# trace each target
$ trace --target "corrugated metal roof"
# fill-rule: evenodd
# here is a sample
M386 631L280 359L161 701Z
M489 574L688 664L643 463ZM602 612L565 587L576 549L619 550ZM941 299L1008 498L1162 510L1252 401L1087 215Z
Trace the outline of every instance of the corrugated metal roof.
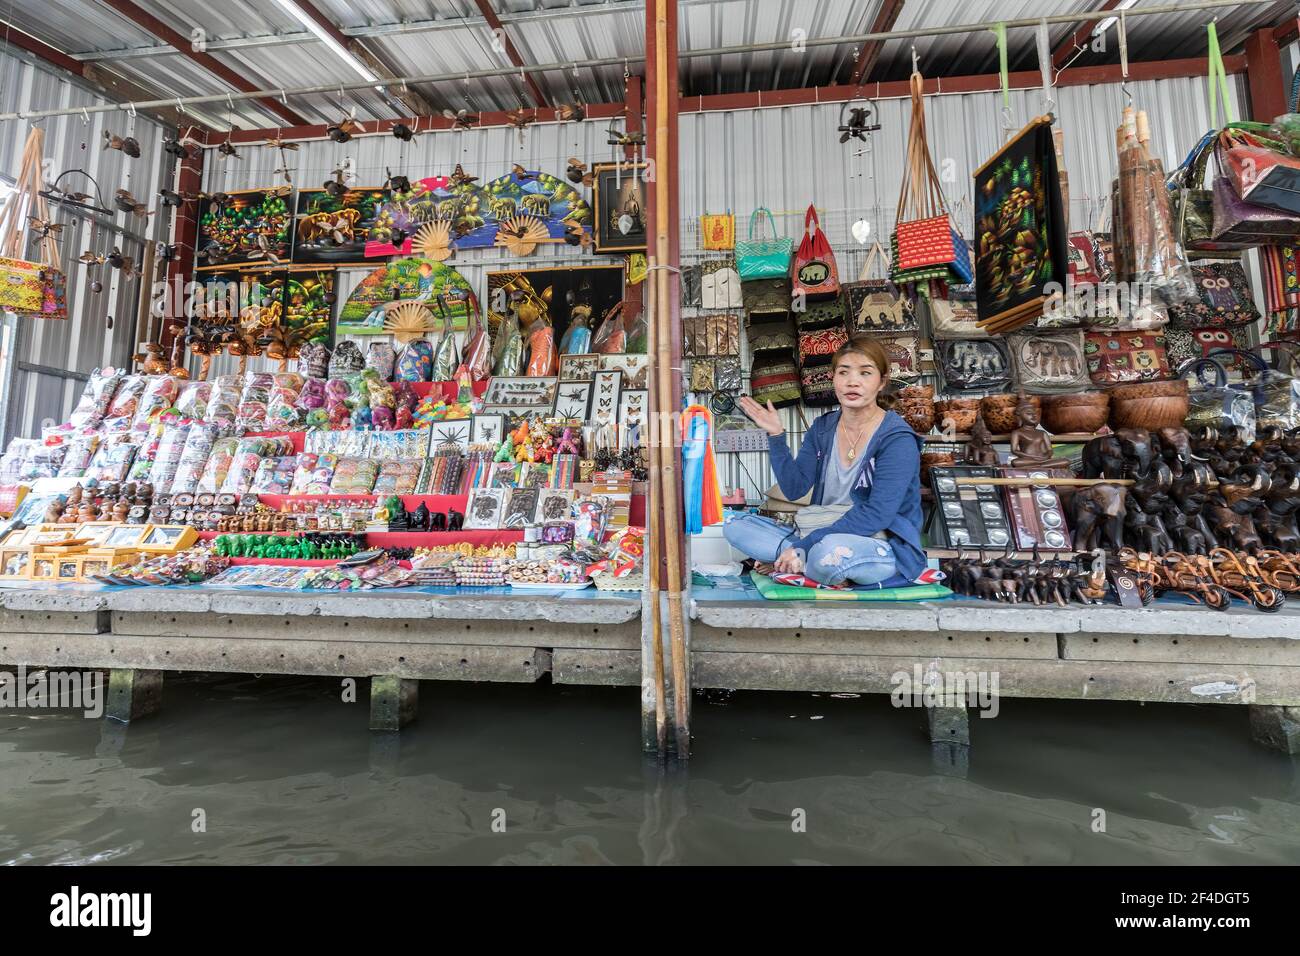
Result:
M855 52L851 45L797 49L798 39L856 35L871 29L884 0L680 0L679 43L684 50L773 42L791 43L790 50L682 60L682 90L691 95L815 86L847 81ZM333 83L354 73L279 5L268 0L211 3L207 0L137 0L142 7L187 37L198 28L209 44L208 52L260 86L271 88ZM346 31L366 31L364 45L397 73L451 74L507 63L473 0L314 0L321 12ZM105 5L87 0L12 0L13 23L73 55L106 56L104 63L144 86L178 95L222 92L227 85L196 63L166 47ZM492 0L508 35L527 63L544 63L643 55L645 0ZM1096 8L1100 0L905 0L896 30L1045 16ZM1128 21L1131 60L1204 55L1206 12L1190 11ZM927 77L994 72L998 61L992 33L924 38L914 41ZM476 109L511 109L521 105L520 83L516 76L473 82L468 93L456 82L416 89L436 107L472 105ZM535 77L551 101L611 102L621 98L622 69L616 67ZM1280 22L1294 12L1294 2L1228 6L1218 12L1219 32L1229 51L1242 43L1251 30ZM872 79L904 79L910 70L911 39L886 42ZM289 106L314 123L338 120L337 95L289 97ZM1033 69L1036 63L1034 30L1018 28L1009 35L1011 69ZM395 116L379 92L359 91L345 95L363 119ZM274 126L281 121L263 107L249 102L235 107L235 122L244 126ZM1119 62L1113 27L1105 51L1086 50L1073 61L1079 65ZM227 110L219 107L200 111L214 126L225 127ZM1075 24L1051 27L1053 47L1072 34ZM1139 0L1139 7L1166 0Z

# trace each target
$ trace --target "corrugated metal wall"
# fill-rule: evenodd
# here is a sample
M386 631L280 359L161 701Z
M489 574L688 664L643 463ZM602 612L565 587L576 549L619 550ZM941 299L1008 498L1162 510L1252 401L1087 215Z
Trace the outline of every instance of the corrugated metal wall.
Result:
M64 224L60 249L68 284L69 321L18 320L13 360L7 363L13 377L8 390L10 400L3 419L4 437L38 435L42 422L62 423L79 397L85 374L99 366L123 364L131 354L139 278L126 279L113 269L83 265L76 260L87 249L106 255L115 245L139 264L145 243L165 236L169 221L161 212L145 220L119 212L92 223L87 214L74 217L51 207L55 220ZM52 117L44 120L48 181L68 170L82 169L95 179L108 209L118 188L129 189L139 201L157 207L157 193L172 168L161 148L164 127L139 115L97 113L88 117ZM0 55L0 109L7 112L95 105L106 101L79 85L15 54ZM19 120L0 125L0 174L13 181L30 125ZM105 128L120 136L132 135L140 142L142 158L132 160L119 151L100 148ZM95 193L86 177L73 174L59 181L68 191ZM102 271L103 291L97 296L88 289L95 274ZM114 329L107 330L105 318L114 316Z
M521 141L518 132L507 127L421 134L410 144L389 136L360 136L343 145L327 141L302 143L298 151L285 153L293 183L303 188L319 188L343 162L351 160L358 186L383 185L389 170L416 178L433 175L450 175L458 163L483 184L509 172L513 164L563 177L569 156L590 163L615 161L615 148L607 145L607 128L622 121L589 121L580 124L538 123L528 126ZM511 257L505 249L458 250L450 261L482 296L486 287L485 272L503 269L614 263L619 259L580 253L565 243L542 244L535 253L522 259ZM273 171L281 166L278 150L262 147L241 147L238 158L224 157L209 149L204 170L205 191L224 191L264 187L279 181ZM341 304L369 269L338 269L337 299ZM233 369L238 361L222 355L213 361L213 376ZM272 367L266 360L253 360L248 367Z
M877 102L880 131L872 134L869 146L838 144L841 104L726 112L682 113L680 162L683 260L698 258L698 215L731 211L737 215L737 234L745 235L749 215L758 205L770 208L787 236L801 236L806 206L815 202L823 228L835 249L841 278L855 278L868 250L851 237L850 228L861 217L887 248L903 173L911 101L891 98ZM1108 224L1110 183L1117 167L1113 136L1126 100L1119 84L1058 88L1054 110L1064 131L1073 229ZM925 106L933 158L966 236L972 232L971 173L1003 143L1000 93L927 96ZM1130 84L1134 105L1150 114L1154 150L1172 170L1210 124L1204 79L1182 78ZM765 492L772 482L766 452L720 455L720 481L726 487L744 487L752 498ZM1012 91L1010 105L1015 128L1043 110L1042 93ZM789 408L783 413L794 444L817 412ZM1239 116L1246 101L1244 77L1232 77L1229 89Z

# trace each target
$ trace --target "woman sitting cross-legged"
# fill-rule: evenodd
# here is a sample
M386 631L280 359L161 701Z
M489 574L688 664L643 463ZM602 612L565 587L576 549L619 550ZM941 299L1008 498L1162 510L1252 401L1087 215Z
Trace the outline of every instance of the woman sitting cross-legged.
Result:
M777 411L769 402L766 408L747 396L740 399L741 410L768 433L771 464L782 493L793 502L812 490L811 504L799 510L796 529L753 513L736 517L723 527L729 544L757 561L773 564L778 573L801 574L821 584L893 587L913 584L927 567L921 540L922 518L919 475L921 439L898 414L881 409L876 400L888 382L888 359L882 347L868 336L855 336L835 353L832 364L834 387L840 408L819 416L807 431L797 456L792 456Z

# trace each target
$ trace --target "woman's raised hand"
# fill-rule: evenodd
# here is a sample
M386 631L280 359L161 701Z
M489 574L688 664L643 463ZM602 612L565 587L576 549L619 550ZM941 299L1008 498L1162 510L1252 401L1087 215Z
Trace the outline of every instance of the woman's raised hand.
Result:
M777 436L784 433L784 428L780 420L779 414L770 401L764 406L748 396L740 396L738 403L745 415L771 436Z

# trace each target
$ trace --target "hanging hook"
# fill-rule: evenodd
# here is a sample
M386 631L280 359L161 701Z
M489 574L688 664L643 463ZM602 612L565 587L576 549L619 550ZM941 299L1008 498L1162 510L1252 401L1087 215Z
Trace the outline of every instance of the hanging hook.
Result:
M186 113L186 109L181 97L177 97L176 104L178 110L182 115Z
M1117 23L1120 52L1122 78L1121 89L1126 99L1127 107L1131 109L1133 104L1132 94L1128 87L1128 80L1129 74L1126 23L1126 10L1121 7Z
M919 72L919 58L914 42L911 46L911 50L912 72L915 73Z
M137 113L134 102L129 102L127 106L127 111L129 115L132 119L136 118Z
M83 122L88 125L90 122L90 117L87 109L83 105L82 109L83 117Z
M286 92L283 87L280 92L280 99L283 105L287 107L287 97Z

